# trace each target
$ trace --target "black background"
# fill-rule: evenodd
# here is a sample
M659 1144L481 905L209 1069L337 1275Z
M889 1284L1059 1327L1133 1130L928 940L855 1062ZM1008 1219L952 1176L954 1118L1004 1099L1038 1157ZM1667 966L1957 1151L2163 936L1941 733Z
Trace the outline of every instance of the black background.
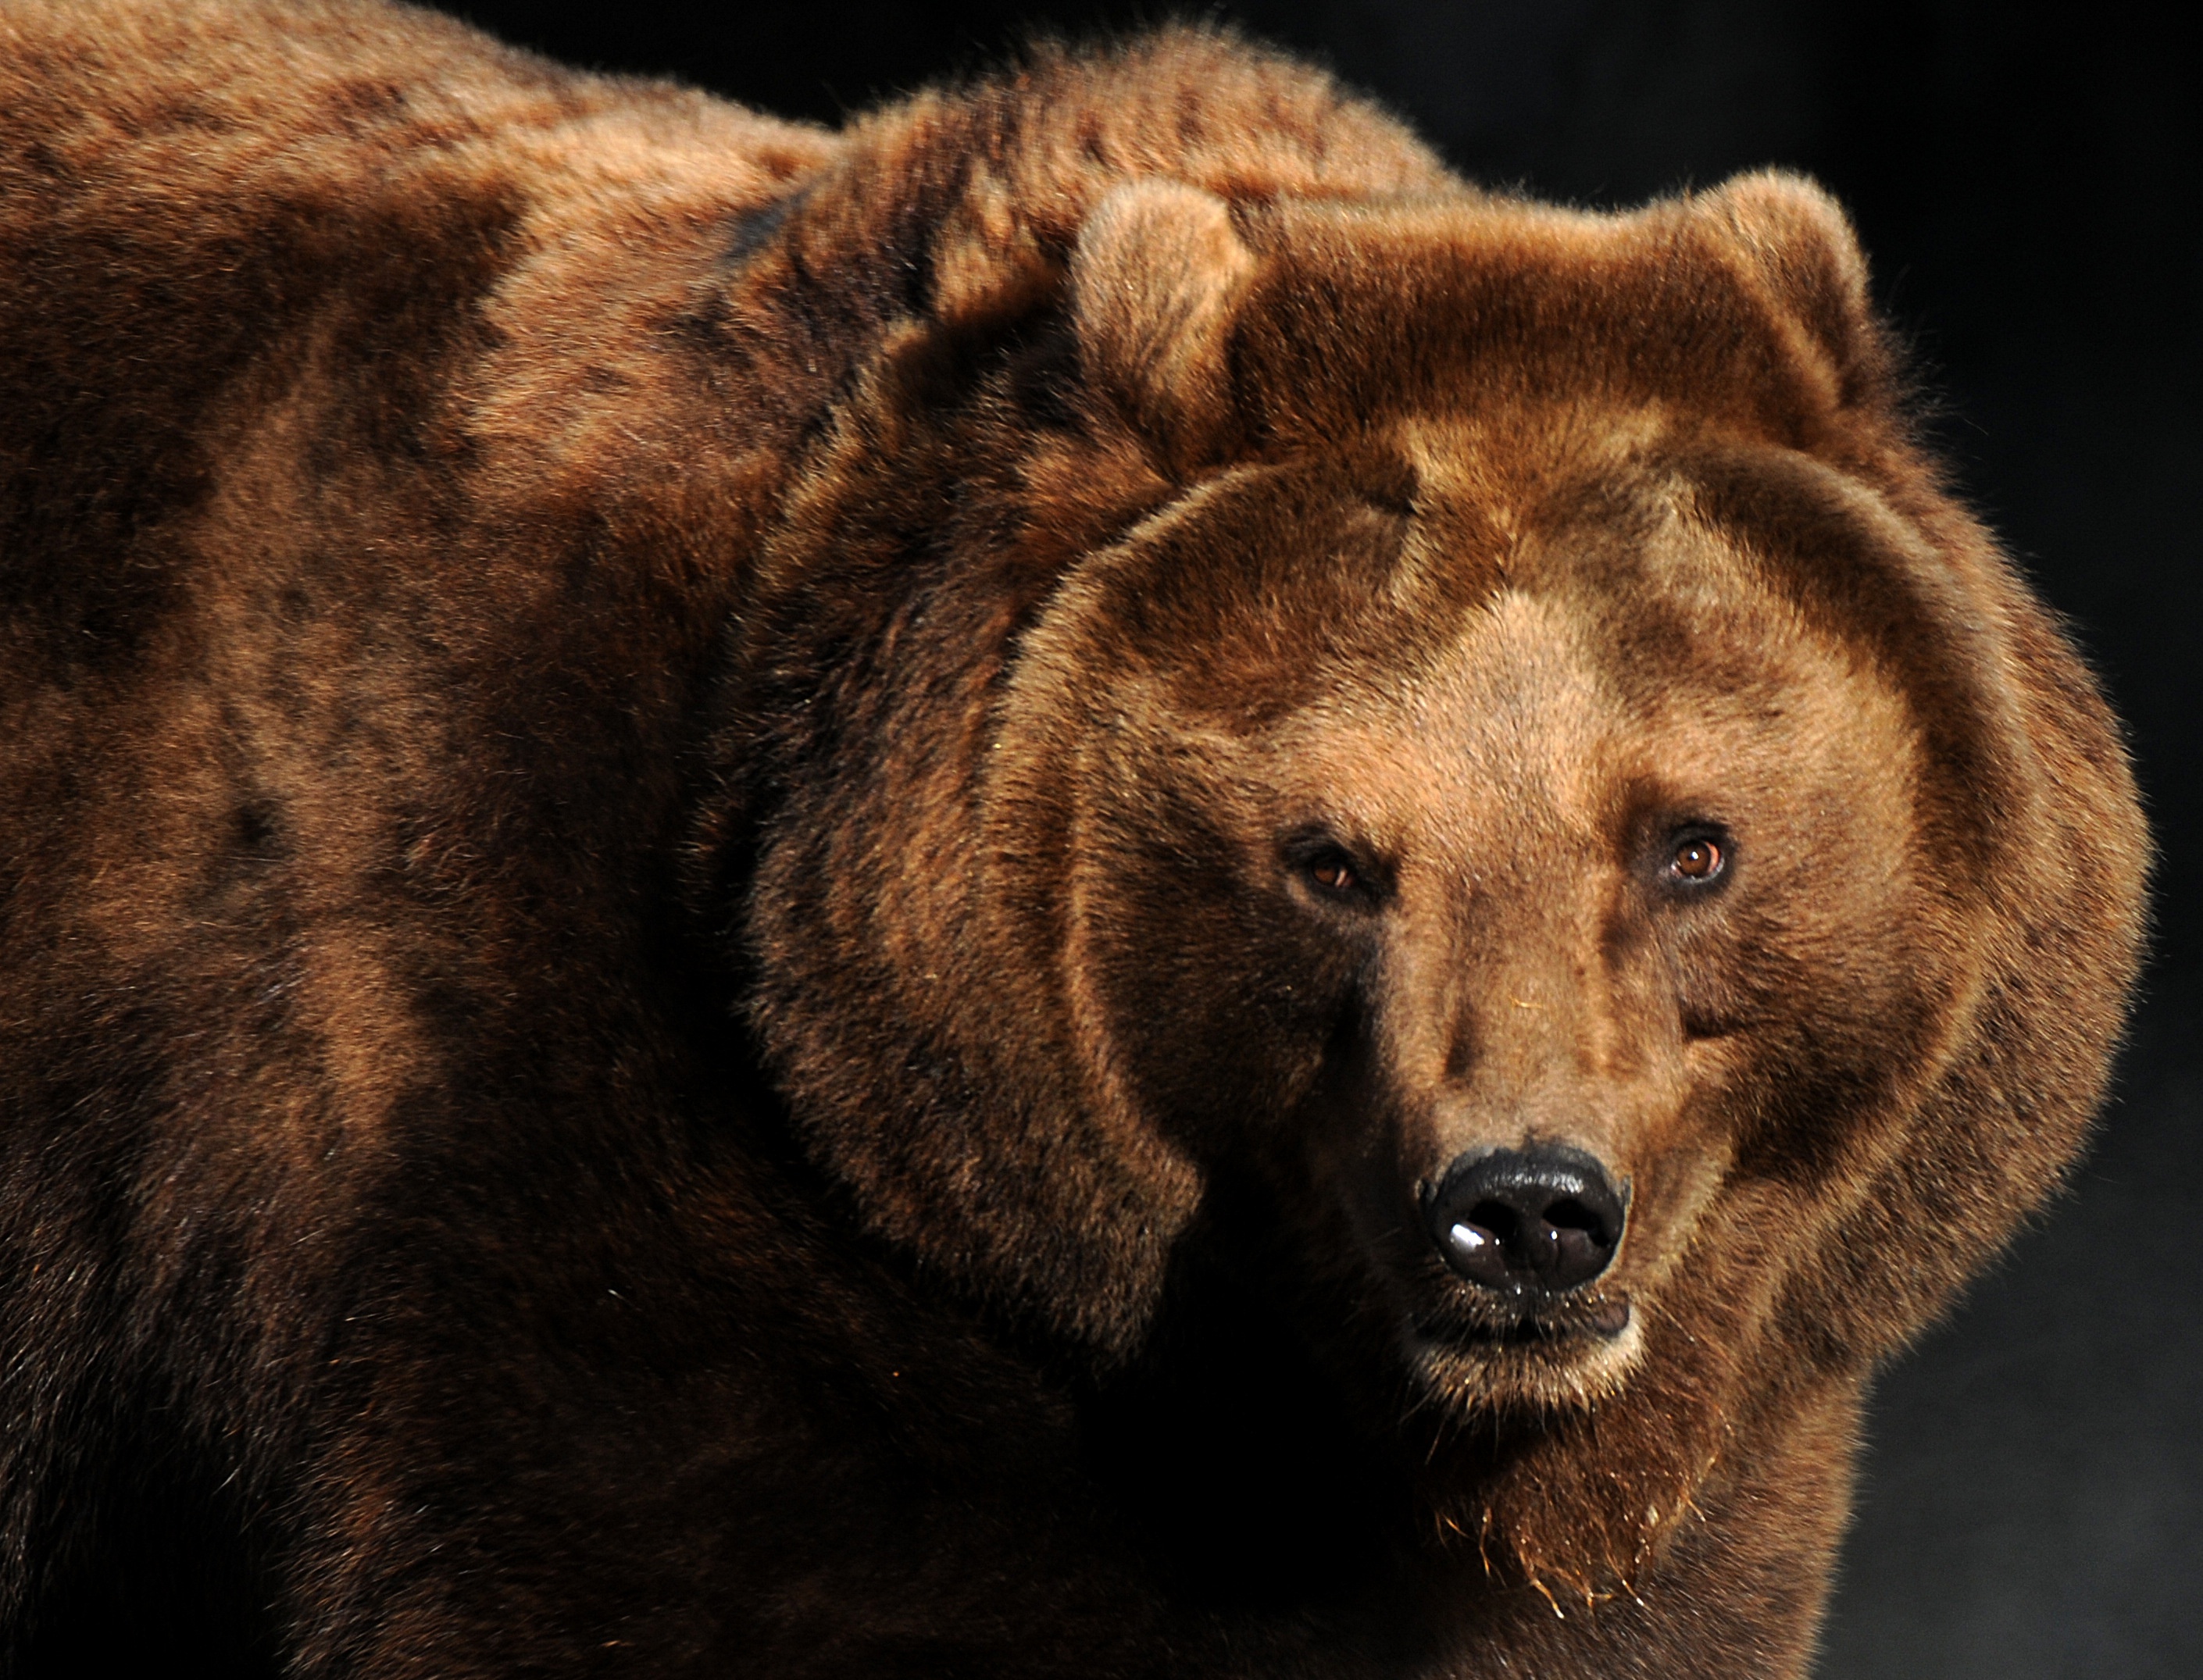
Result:
M2190 887L2203 860L2203 64L2190 6L2111 3L2051 7L1957 0L1244 0L1218 14L1322 60L1411 119L1468 174L1580 203L1619 204L1768 162L1810 171L1851 205L1875 266L1879 294L1943 398L1936 428L1965 488L2074 626L2129 720L2160 845L2157 960L2106 1130L2068 1195L1954 1316L1882 1379L1820 1672L1843 1680L1911 1676L2177 1680L2203 1675L2203 1272L2194 1217L2203 1176L2203 893ZM1075 33L1154 18L1157 9L1062 0L848 0L798 7L647 0L547 7L525 0L451 0L454 9L510 39L588 66L674 74L778 113L827 121L943 74L985 63L1037 24Z

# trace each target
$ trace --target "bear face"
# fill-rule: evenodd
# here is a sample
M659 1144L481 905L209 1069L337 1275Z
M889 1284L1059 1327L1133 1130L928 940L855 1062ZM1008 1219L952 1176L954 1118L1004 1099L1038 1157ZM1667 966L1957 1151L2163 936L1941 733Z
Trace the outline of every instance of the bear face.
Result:
M1375 509L1330 465L1249 469L1144 527L1030 639L1014 696L1076 671L1078 748L1044 752L1057 822L1076 839L1051 904L1129 1105L1204 1170L1255 1170L1313 1253L1353 1255L1356 1285L1423 1384L1462 1407L1577 1401L1611 1390L1641 1353L1644 1314L1739 1263L1718 1251L1722 1187L1768 1176L1810 1184L1871 1145L1869 1120L1931 1070L1971 965L1915 957L1921 927L1949 927L1939 952L1966 948L1916 841L1920 757L1904 698L1833 638L1813 634L1739 544L1695 517L1674 465L1580 459L1506 536L1464 563L1460 531L1493 504L1444 504L1452 483L1489 481L1470 442L1420 423L1405 428L1426 512ZM1447 1182L1494 1151L1583 1156L1595 1196L1609 1197L1599 1270L1548 1291L1518 1272L1462 1276L1431 1223Z
M2074 1134L2038 1128L1983 1175L1980 1082L2022 1041L2053 1082L2117 1017L2083 993L2035 997L2015 957L2048 940L2128 964L2141 848L2105 714L2070 709L2074 669L2001 562L1918 457L1841 212L1806 183L1762 176L1630 217L1580 216L1464 194L1371 206L1239 208L1178 186L1120 187L1079 228L1059 322L1018 312L960 426L913 416L906 374L861 400L869 498L913 460L961 463L966 545L883 629L850 631L806 546L772 634L891 636L926 676L905 687L875 658L872 727L955 746L923 762L885 746L855 775L846 733L813 804L800 762L772 771L795 792L763 826L751 931L765 1041L821 1157L895 1239L1112 1361L1139 1347L1194 1237L1244 1256L1246 1283L1392 1420L1539 1419L1513 1477L1426 1447L1436 1510L1583 1589L1639 1571L1775 1371L1857 1359L1920 1318L2007 1227L2017 1176L2052 1173ZM923 865L899 878L849 846L852 830L895 834ZM836 516L800 528L853 551L907 545ZM875 981L859 1033L830 963ZM1568 1417L1609 1443L1605 1470L1584 1473ZM753 753L802 734L786 716L741 737Z

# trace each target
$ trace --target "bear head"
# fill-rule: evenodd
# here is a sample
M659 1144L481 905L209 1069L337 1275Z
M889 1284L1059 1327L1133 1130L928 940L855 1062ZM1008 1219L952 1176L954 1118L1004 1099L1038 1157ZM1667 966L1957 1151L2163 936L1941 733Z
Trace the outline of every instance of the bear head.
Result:
M1053 233L985 208L935 223L930 299L889 319L794 477L741 629L717 828L759 1044L803 1141L866 1223L945 1283L1107 1364L1137 1354L1192 1234L1239 1252L1285 1322L1408 1418L1531 1420L1515 1459L1432 1495L1446 1520L1568 1580L1630 1576L1744 1420L1832 1373L1853 1376L1921 1324L2058 1179L2095 1103L2135 960L2145 846L2116 728L2069 647L1920 448L1846 219L1810 182L1766 174L1622 215L1575 212L1417 180L1387 194L1234 194L1227 183L1136 178L1078 200Z

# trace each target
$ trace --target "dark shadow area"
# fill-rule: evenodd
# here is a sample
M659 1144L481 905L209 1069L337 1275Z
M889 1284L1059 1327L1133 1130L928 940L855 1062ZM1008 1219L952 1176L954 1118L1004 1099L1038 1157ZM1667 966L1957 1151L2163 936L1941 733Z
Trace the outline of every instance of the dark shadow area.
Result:
M1913 344L1958 481L2075 626L2129 722L2162 848L2158 975L2099 1148L2064 1199L1953 1318L1883 1382L1822 1672L1828 1676L2165 1680L2203 1672L2203 1342L2191 1325L2203 1270L2183 1221L2203 1178L2203 893L2191 887L2203 848L2203 691L2197 680L2203 585L2203 57L2189 8L2131 1L2053 7L1967 0L1248 0L1215 14L1321 58L1413 119L1469 174L1581 203L1618 203L1768 162L1810 171L1857 215L1885 305ZM987 61L1030 27L1118 27L1172 9L1011 0L764 7L642 0L559 9L513 0L463 0L455 9L517 41L599 67L674 74L777 111L830 121L879 96Z
M274 1680L282 1668L274 1612L276 1588L258 1560L236 1537L250 1530L251 1515L235 1487L212 1486L203 1461L159 1455L145 1445L150 1430L121 1436L139 1444L100 1483L73 1488L56 1503L57 1519L33 1535L31 1543L54 1584L27 1641L9 1659L0 1655L0 1671L20 1680L46 1677L162 1676L167 1680Z
M2023 1680L2177 1680L2203 1673L2203 1612L2194 1583L2203 1553L2203 1341L2193 1326L2194 1303L2203 1297L2203 1255L2188 1235L2203 1117L2203 1058L2196 1053L2200 1001L2190 990L2154 999L2140 1020L2126 1090L2070 1193L1944 1327L1883 1378L1873 1418L1863 1483L1820 1671L1833 1680L1925 1675Z

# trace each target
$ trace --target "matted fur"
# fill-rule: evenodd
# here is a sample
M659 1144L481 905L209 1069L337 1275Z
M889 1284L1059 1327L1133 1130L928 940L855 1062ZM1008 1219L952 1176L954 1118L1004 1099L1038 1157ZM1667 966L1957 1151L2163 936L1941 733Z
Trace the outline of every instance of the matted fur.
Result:
M1793 1675L1804 1670L1844 1508L1863 1383L2058 1182L2095 1106L2135 968L2146 845L2116 726L2063 637L1920 449L1845 217L1809 182L1769 174L1611 216L1478 193L1379 112L1231 37L1180 28L915 97L825 133L665 86L564 73L430 15L373 3L14 3L0 18L0 1661L27 1677L109 1662L304 1675ZM1529 1335L1442 1268L1413 1202L1462 1151L1550 1137L1594 1152L1631 1193L1629 1233L1609 1276ZM1700 819L1723 824L1735 861L1718 894L1669 892L1661 849ZM1353 857L1353 890L1319 890L1314 844Z

